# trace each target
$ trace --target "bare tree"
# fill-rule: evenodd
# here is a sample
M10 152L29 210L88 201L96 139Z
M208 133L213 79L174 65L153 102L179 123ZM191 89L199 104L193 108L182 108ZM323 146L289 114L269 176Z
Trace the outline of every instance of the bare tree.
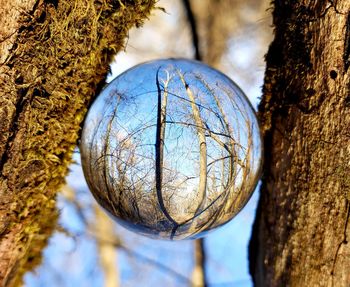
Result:
M199 176L198 197L197 199L198 205L195 212L195 216L202 211L205 200L207 187L207 148L206 139L204 131L204 125L201 117L200 112L196 103L195 97L191 89L185 79L184 75L178 72L178 74L185 89L186 89L186 93L189 98L191 105L194 121L195 122L198 139L199 151L200 156L199 157Z
M157 196L158 202L162 211L166 217L173 225L174 230L177 228L178 224L169 213L164 203L164 196L162 193L163 176L164 164L163 162L164 160L163 156L164 152L165 136L166 122L167 104L168 94L167 87L169 83L169 74L170 73L166 72L168 77L164 83L164 95L162 101L162 90L160 86L159 79L159 75L160 67L157 71L156 78L157 92L158 96L157 103L157 126L156 133L155 150L155 170L156 186Z

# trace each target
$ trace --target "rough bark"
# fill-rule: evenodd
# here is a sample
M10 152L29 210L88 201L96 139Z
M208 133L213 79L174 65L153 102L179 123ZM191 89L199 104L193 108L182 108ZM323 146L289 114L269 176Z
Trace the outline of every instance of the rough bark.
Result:
M12 286L20 284L22 274L40 262L40 253L55 227L57 215L55 207L55 195L67 172L67 167L71 160L72 151L78 138L81 122L95 92L101 88L108 70L108 64L113 54L123 48L124 42L130 27L140 25L154 4L153 0L124 1L72 0L49 1L39 0L0 0L0 198L0 286Z
M275 38L270 47L266 58L267 64L263 98L259 108L259 115L261 120L265 147L265 165L260 198L252 239L250 245L250 269L256 286L350 286L350 224L349 220L350 204L350 19L350 4L349 0L327 1L300 1L274 1L274 14Z

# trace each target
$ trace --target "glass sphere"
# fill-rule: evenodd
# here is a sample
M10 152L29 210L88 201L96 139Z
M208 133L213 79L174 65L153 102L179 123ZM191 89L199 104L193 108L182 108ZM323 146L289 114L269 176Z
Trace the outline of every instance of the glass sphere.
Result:
M90 108L85 120L80 147L84 174L92 194L102 207L118 222L130 230L155 238L174 240L199 237L231 220L247 202L255 188L260 175L262 159L262 147L258 122L253 109L240 88L224 74L200 62L182 59L165 59L148 62L134 67L119 76L106 86Z

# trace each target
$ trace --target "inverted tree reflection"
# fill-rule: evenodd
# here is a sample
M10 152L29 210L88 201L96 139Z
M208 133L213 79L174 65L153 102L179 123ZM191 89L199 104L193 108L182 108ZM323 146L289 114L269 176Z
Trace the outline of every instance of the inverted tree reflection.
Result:
M256 184L260 170L261 160L261 146L258 126L253 110L243 94L235 84L222 74L202 64L185 60L164 60L143 64L126 72L110 84L97 99L89 113L84 128L81 148L84 172L91 190L98 202L122 224L129 228L150 236L172 239L193 238L227 222L242 208L249 198Z

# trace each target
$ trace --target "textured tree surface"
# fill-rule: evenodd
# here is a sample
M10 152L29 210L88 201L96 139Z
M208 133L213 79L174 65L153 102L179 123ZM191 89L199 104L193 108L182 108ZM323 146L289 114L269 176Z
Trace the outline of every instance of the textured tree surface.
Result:
M256 286L350 286L350 147L350 0L328 1L300 1L274 1L274 14L275 38L268 51L263 98L259 108L259 113L263 128L265 149L265 168L257 217L250 246L250 267Z
M64 180L74 147L79 135L80 125L93 96L103 85L108 69L108 64L112 56L124 47L124 41L130 28L141 24L154 4L154 0L117 1L119 0L57 0L0 0L0 198L0 286L12 286L20 284L23 273L40 263L40 253L56 225L57 213L55 206L55 195Z

